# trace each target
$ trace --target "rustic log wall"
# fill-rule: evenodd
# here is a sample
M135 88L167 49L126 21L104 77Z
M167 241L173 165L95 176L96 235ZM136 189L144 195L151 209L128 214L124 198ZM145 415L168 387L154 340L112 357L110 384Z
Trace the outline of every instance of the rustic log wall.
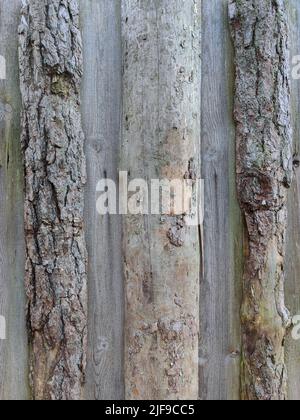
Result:
M96 209L96 187L99 180L106 177L118 181L121 116L121 96L122 92L121 69L121 2L117 1L81 0L81 23L83 36L84 68L82 91L82 103L83 123L86 141L87 174L89 181L86 186L86 231L89 260L89 338L86 395L87 399L123 399L124 393L123 356L124 305L121 244L122 240L121 219L117 216L112 215L98 216Z
M235 178L235 131L233 119L233 85L234 81L233 50L229 32L228 0L202 0L202 30L201 147L202 173L205 180L204 265L200 288L199 394L201 399L240 399L241 332L239 311L241 306L243 259L243 222L236 197ZM89 278L89 334L85 398L90 399L122 399L125 395L123 355L124 351L124 301L121 246L122 230L120 218L113 216L99 216L96 211L96 186L99 179L106 177L116 179L119 166L119 153L121 141L122 71L121 0L80 0L80 15L83 40L84 64L81 111L86 141L87 170L86 203L85 213L87 245L89 256L88 274ZM7 78L0 82L0 315L6 317L8 335L5 341L0 340L0 399L29 399L28 347L26 333L24 277L23 192L23 171L20 142L20 97L18 69L18 28L20 20L20 2L16 0L0 0L0 54L6 58ZM286 304L292 315L300 314L300 284L299 280L300 254L300 207L299 170L296 170L289 197L286 274ZM300 343L293 340L289 334L286 345L286 364L288 372L288 399L300 399ZM291 56L300 54L300 5L298 0L288 0L289 26L291 33ZM300 81L295 79L292 83L292 117L294 132L294 149L296 157L299 150Z

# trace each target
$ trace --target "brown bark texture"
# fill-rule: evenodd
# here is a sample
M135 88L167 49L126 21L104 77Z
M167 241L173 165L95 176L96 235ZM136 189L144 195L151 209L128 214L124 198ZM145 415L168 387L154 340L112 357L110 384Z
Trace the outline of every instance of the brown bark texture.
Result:
M31 357L30 375L33 397L37 400L81 400L86 360L87 306L87 255L84 236L83 213L85 174L84 137L81 125L79 88L82 74L82 48L77 0L31 0L23 2L21 22L19 29L19 50L20 78L23 108L21 141L24 155L25 178L26 289L28 300L28 327Z
M234 115L237 127L236 132L237 154L236 160L238 197L246 222L247 238L246 257L244 277L244 294L242 312L243 358L242 398L246 400L285 400L287 396L287 378L285 365L284 346L287 328L290 322L290 315L284 304L285 244L287 217L287 191L291 183L292 173L292 140L290 110L289 56L288 41L287 15L284 0L236 0L230 2L229 12L235 51L236 78Z

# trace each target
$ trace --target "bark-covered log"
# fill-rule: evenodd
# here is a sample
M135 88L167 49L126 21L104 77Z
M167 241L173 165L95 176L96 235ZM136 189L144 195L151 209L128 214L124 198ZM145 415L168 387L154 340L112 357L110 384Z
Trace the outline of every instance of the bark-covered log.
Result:
M284 353L285 336L290 317L284 303L285 249L285 239L287 215L286 204L287 190L291 183L292 171L290 105L288 34L286 11L283 0L236 0L230 2L229 11L235 50L236 70L236 86L234 114L237 126L236 136L237 146L237 182L240 204L246 220L248 239L244 279L244 296L242 312L243 344L243 399L252 400L286 400L287 382Z
M122 5L124 80L122 160L122 169L129 172L129 180L140 178L150 183L150 179L182 180L186 178L194 179L200 172L200 67L201 0L195 0L158 0L123 0ZM124 239L126 295L126 330L125 367L126 399L198 399L198 353L200 256L198 227L185 225L184 214L160 216L127 215L124 219Z
M82 73L82 49L77 0L32 0L23 2L19 46L21 89L23 104L22 131L22 143L24 154L25 176L25 217L26 259L26 288L28 299L28 324L31 354L31 379L33 398L39 400L69 400L81 398L86 360L87 278L86 266L87 260L83 224L83 188L85 181L85 161L83 149L84 137L81 126L79 89Z

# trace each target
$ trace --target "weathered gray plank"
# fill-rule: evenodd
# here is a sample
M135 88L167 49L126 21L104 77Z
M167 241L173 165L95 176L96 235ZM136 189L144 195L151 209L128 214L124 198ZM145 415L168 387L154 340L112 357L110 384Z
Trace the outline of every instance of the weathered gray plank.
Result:
M300 267L300 169L295 168L295 175L292 187L289 195L288 216L287 251L286 296L286 304L292 316L300 315L300 281L299 277ZM288 398L291 400L300 400L300 342L292 339L290 334L286 344L286 360L288 372L288 389L289 393ZM291 53L291 58L296 55L300 55L300 4L299 0L288 0L290 12ZM292 112L294 135L294 148L295 160L299 160L300 138L300 122L299 118L300 112L300 80L292 80Z
M21 159L20 146L19 118L20 104L18 73L18 30L20 2L16 0L8 1L0 0L0 54L5 57L7 66L7 79L0 82L0 109L7 109L3 116L1 112L0 129L0 315L5 316L7 323L7 341L0 341L0 400L20 400L28 398L27 373L27 343L25 322L24 273L23 215L23 172Z
M89 260L89 347L86 394L87 399L124 399L123 383L123 290L121 244L121 221L119 216L99 216L96 211L96 186L98 181L106 177L117 180L120 132L121 96L121 75L120 0L81 0L81 19L84 47L84 77L82 91L82 109L84 129L86 136L86 147L88 178L86 194L86 225Z
M204 277L201 282L200 297L200 397L203 400L239 399L240 342L240 320L239 316L241 300L242 266L242 222L236 198L234 152L235 136L232 116L233 88L232 51L228 25L228 0L203 0L202 73L202 172L205 183L204 256Z

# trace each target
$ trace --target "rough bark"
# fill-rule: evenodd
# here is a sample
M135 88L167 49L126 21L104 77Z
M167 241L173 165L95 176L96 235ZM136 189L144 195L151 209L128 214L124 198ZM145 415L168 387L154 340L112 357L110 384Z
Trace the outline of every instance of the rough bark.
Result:
M25 228L26 250L26 289L28 300L28 325L31 355L31 381L33 398L39 400L75 400L81 398L86 359L87 279L86 268L87 256L84 237L83 220L83 188L85 181L85 161L83 149L84 137L81 126L79 89L82 72L82 51L77 0L31 0L23 2L21 24L19 29L20 39L19 48L21 88L23 104L22 129L22 142L25 170Z
M124 0L122 10L124 77L122 160L122 169L129 172L129 181L139 177L150 183L150 179L194 179L200 172L200 67L201 0L186 0L183 7L182 0ZM126 296L126 317L125 378L127 399L198 399L198 351L199 305L200 243L198 227L187 226L183 215L169 216L128 215L124 219L124 264Z
M286 212L287 190L291 183L292 171L292 143L290 113L290 97L288 32L285 6L283 0L237 0L230 2L229 11L235 50L236 70L235 117L237 128L236 132L237 152L237 185L240 204L245 217L248 237L244 278L244 297L242 311L243 349L243 400L286 400L287 384L284 351L286 331L290 318L284 303Z

